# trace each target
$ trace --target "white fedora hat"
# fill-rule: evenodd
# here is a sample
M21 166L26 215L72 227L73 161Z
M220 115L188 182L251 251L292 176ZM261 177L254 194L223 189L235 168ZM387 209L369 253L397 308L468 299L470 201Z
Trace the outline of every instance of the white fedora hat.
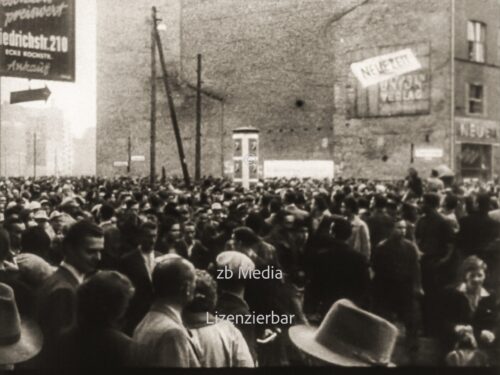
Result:
M14 295L12 288L5 284L0 283L0 365L5 365L14 364L25 361L33 357L40 352L43 342L43 335L36 323L29 320L21 319L17 307Z
M344 299L338 301L332 306L319 327L314 327L303 325L292 326L289 330L291 341L301 350L311 356L331 364L343 366L357 366L361 367L372 366L392 366L391 359L398 334L398 330L394 325L382 318L359 308L350 301Z

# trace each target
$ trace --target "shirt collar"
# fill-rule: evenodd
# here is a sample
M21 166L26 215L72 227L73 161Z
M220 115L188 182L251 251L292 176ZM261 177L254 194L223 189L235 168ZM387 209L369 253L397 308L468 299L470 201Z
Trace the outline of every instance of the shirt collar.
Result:
M182 323L182 318L179 312L170 306L166 304L163 306L168 310L176 317L178 321Z
M64 261L63 261L60 266L66 268L75 278L78 282L80 284L82 284L84 280L85 276L85 275L78 271L75 267L68 263Z
M165 313L170 316L175 318L179 324L183 325L183 321L180 313L175 309L166 303L161 301L156 301L153 305L151 309L157 311Z
M143 258L147 261L154 261L155 257L154 255L154 251L148 252L150 253L146 253L142 251L141 250L141 254Z
M231 296L233 298L237 299L239 301L243 304L244 304L247 309L249 308L249 307L246 301L241 297L237 294L230 291L224 290L223 290L221 294L225 294Z
M485 297L489 297L490 295L487 290L482 287L481 286L480 295L481 298ZM461 292L462 293L466 293L466 285L464 282L457 287L457 291Z

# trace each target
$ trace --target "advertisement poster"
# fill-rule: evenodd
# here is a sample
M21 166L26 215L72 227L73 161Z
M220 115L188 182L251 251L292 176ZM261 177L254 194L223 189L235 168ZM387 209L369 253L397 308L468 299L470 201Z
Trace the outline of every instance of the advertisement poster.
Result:
M234 161L234 179L241 179L242 177L242 161L240 160L238 161Z
M242 139L235 139L234 142L234 151L233 156L236 157L241 157L242 155Z
M258 162L255 160L250 160L249 163L249 179L252 180L258 179Z
M257 157L258 151L258 144L257 139L249 139L249 157Z
M14 0L0 0L0 75L7 76L32 79L66 81L75 82L75 0L32 0L28 1Z

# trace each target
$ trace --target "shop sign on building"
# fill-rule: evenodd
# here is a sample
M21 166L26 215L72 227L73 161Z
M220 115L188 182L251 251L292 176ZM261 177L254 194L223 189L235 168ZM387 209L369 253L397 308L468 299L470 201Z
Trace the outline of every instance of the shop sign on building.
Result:
M430 160L436 158L442 158L444 155L444 151L443 149L435 148L417 148L415 151L415 157L427 160Z
M22 1L2 0L0 4L0 75L5 76L44 80L75 81L75 0L26 0Z
M468 118L456 118L456 133L458 141L481 142L484 143L498 143L500 140L500 123L491 120Z
M408 64L402 70L392 69L399 73L387 75L370 86L365 85L352 73L346 88L346 94L348 106L348 117L357 118L425 114L430 113L430 89L431 85L430 62L430 43L409 44L403 51L411 51L418 64L418 69L416 63L409 63L413 60L407 57ZM394 46L355 51L351 53L351 60L357 61L368 56L393 56L389 51L401 51L402 46Z
M131 161L136 162L144 162L145 160L145 156L143 155L132 155L131 157Z

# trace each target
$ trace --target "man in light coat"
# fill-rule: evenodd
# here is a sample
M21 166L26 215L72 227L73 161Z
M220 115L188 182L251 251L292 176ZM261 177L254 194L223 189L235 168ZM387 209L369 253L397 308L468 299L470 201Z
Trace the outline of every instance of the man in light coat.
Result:
M200 367L199 356L199 347L188 330L183 325L181 317L185 306L192 300L195 286L195 268L190 262L179 257L168 257L156 265L152 277L155 299L149 311L134 331L133 339L138 343L136 359L141 366L156 367Z

